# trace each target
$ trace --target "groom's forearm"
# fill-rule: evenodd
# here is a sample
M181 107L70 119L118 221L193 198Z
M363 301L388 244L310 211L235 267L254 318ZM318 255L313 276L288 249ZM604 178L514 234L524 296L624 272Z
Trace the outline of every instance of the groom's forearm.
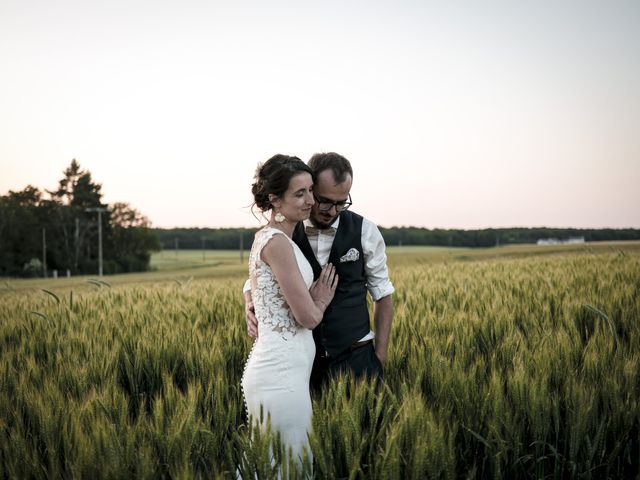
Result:
M255 311L251 294L251 290L244 290L243 294L245 302L245 318L247 325L247 330L250 337L257 339L258 335L258 327L257 320L255 316Z
M388 347L392 322L393 316L393 307L392 296L388 295L374 302L374 310L375 340L375 352L379 359L384 364L387 358Z

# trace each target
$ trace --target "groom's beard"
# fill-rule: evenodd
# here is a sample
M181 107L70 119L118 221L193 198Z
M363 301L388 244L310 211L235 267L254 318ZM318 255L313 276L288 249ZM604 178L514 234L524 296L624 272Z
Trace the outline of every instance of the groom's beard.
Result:
M311 222L314 227L324 229L329 228L337 218L340 214L333 216L329 215L325 215L319 212L318 214L310 217Z

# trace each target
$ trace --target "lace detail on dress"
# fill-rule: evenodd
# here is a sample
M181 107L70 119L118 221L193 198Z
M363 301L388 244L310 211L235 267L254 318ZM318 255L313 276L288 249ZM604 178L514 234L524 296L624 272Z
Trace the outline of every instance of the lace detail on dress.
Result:
M278 334L285 340L289 339L296 335L302 327L296 322L270 266L261 260L260 255L263 248L275 234L282 234L291 242L294 249L298 247L280 230L270 227L266 227L256 233L249 258L249 271L252 284L252 294L256 317L258 321L259 335L261 336L267 329Z

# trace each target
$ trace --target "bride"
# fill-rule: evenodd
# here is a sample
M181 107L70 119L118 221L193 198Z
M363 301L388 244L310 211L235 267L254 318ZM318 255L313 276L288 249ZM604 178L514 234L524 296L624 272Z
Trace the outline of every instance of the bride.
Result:
M258 322L258 336L247 361L242 379L242 385L247 412L252 422L261 418L261 405L263 412L262 428L266 428L266 420L269 415L272 428L279 432L284 445L292 452L294 461L301 467L304 450L311 459L308 436L311 429L312 411L309 389L309 380L315 352L315 346L311 330L321 322L325 310L333 298L338 280L334 267L330 264L324 267L317 281L313 282L313 269L291 237L297 223L309 218L314 199L312 192L313 182L310 168L297 157L275 155L257 169L252 191L256 207L263 212L271 212L268 224L256 233L249 258L249 271L255 312Z

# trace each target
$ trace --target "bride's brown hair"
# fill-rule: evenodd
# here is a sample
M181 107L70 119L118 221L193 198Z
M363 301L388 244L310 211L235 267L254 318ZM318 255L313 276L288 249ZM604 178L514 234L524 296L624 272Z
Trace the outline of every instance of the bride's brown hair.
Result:
M252 211L254 206L258 208L261 212L266 212L272 208L269 198L270 193L280 198L287 189L290 181L292 177L300 173L306 172L313 176L311 168L298 158L299 157L276 154L265 162L257 167L252 186L252 193L254 197L254 201L252 205Z

